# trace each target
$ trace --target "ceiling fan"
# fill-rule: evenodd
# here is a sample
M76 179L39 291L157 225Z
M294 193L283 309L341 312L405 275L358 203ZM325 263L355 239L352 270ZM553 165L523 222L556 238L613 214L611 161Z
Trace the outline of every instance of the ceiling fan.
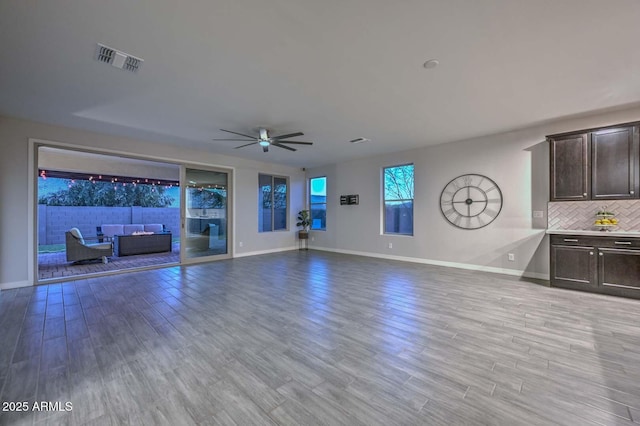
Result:
M264 152L268 152L269 146L273 146L293 151L297 151L296 149L282 144L312 145L312 142L296 141L289 141L283 140L290 138L304 135L304 133L300 132L276 136L268 136L268 130L264 128L260 128L257 136L248 135L223 129L219 129L222 131L245 137L250 139L211 139L215 141L252 141L249 143L234 148L237 149L256 144L262 146Z

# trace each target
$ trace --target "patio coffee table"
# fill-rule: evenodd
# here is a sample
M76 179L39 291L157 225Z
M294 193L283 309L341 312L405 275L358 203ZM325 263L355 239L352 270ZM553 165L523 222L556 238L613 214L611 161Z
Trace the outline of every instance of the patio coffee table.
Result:
M145 235L114 235L114 249L115 255L119 257L131 255L164 252L170 252L172 249L172 235L169 231L165 233L157 233Z

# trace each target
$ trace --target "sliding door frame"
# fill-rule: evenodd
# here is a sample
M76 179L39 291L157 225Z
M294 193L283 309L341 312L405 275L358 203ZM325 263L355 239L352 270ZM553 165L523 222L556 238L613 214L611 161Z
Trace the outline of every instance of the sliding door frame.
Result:
M180 220L181 225L180 242L180 265L186 265L233 258L233 254L235 226L234 225L234 192L235 174L233 168L214 166L206 166L190 163L185 163L180 165ZM187 169L193 169L208 172L227 173L227 186L226 191L227 195L226 206L226 228L225 232L227 241L226 242L227 252L224 254L212 255L188 258L186 255L187 221L187 207L186 192L188 184L186 175Z
M124 270L110 271L54 279L40 280L38 276L38 235L37 231L38 221L38 197L36 170L38 170L38 147L48 147L95 154L110 155L142 160L162 162L175 165L180 167L180 187L184 185L183 177L186 168L197 168L205 170L222 171L228 173L228 225L227 258L234 258L234 247L232 243L235 232L235 221L233 216L235 209L235 198L233 192L235 185L235 167L222 165L188 161L182 161L166 157L134 153L126 151L82 145L36 138L28 138L28 185L27 244L27 279L26 286L31 286L114 275L150 269L155 269L197 263L198 261L184 263L180 262ZM215 259L206 258L198 262L208 262ZM181 211L183 203L183 192L181 188ZM181 212L181 226L184 227L183 216Z

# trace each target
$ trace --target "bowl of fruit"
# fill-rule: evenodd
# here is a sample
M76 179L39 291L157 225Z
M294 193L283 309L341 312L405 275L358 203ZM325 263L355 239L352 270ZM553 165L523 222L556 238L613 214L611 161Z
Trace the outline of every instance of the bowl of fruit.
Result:
M596 219L594 223L595 228L596 226L601 231L608 231L617 226L618 224L618 219L616 219L614 213L610 212L604 208L596 213Z

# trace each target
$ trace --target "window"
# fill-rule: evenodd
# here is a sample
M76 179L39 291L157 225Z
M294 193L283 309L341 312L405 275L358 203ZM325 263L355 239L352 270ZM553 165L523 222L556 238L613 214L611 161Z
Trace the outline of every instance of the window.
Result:
M310 178L310 205L311 229L318 230L326 230L326 205L327 201L326 186L326 177Z
M287 229L287 225L288 185L287 178L260 174L259 177L259 224L258 222L259 232L267 232Z
M383 168L383 175L384 203L384 234L390 234L413 235L413 210L414 188L414 164L407 164L398 166Z

